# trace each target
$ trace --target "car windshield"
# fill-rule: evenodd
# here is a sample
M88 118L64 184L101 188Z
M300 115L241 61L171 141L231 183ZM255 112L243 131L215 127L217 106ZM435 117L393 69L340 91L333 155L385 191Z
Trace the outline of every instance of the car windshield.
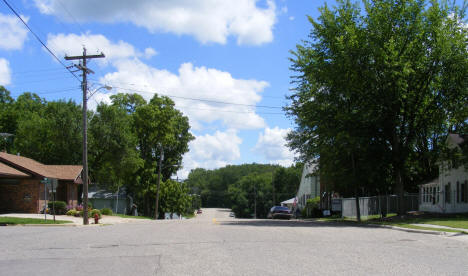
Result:
M286 207L281 206L277 206L273 209L283 211L288 211L290 210Z

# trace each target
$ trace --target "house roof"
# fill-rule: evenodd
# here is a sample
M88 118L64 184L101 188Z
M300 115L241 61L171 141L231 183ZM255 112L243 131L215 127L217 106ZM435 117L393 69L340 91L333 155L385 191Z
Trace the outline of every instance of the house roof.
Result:
M18 170L17 170L14 168L2 163L0 163L0 176L4 176L23 177L28 177L29 175Z
M286 200L280 203L283 204L293 204L295 199L295 197L292 198L287 200Z
M13 167L17 170L36 175L43 177L54 178L61 180L71 180L75 181L80 175L82 170L82 165L45 165L32 159L26 157L15 155L9 154L4 152L0 152L0 163Z

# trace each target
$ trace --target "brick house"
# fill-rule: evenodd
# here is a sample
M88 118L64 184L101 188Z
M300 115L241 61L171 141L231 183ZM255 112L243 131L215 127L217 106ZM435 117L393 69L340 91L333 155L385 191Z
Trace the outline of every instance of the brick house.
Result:
M78 194L79 186L82 182L81 175L82 169L82 165L45 165L29 158L0 152L0 213L9 212L40 213L44 209L45 201L52 199L52 195L44 186L40 181L44 178L57 179L58 185L55 196L57 201L64 201L69 205L76 206L78 203Z

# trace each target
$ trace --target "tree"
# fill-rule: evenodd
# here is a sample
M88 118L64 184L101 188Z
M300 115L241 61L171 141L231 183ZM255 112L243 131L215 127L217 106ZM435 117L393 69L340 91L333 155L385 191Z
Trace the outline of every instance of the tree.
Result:
M253 173L245 176L232 185L230 185L228 190L232 203L232 210L236 215L236 217L249 218L253 216L259 218L265 218L273 204L272 195L273 197L272 178L272 173L270 172L261 174Z
M416 183L413 167L421 166L420 173L433 174L433 155L427 152L438 152L437 144L430 144L431 139L438 144L438 137L450 130L456 130L466 124L467 115L465 102L467 97L467 77L468 61L466 48L467 30L460 23L462 13L458 13L456 8L450 8L435 1L410 0L398 1L364 1L364 13L359 6L348 1L340 0L334 11L324 6L317 22L309 17L313 27L310 36L310 41L306 41L293 52L292 69L299 74L295 77L296 91L292 96L292 105L286 109L299 125L288 138L290 146L300 152L304 160L319 160L319 170L334 182L344 181L343 186L353 186L356 196L364 189L386 189L390 184L402 198L405 190L411 189ZM385 187L378 187L372 183L380 178L385 181ZM403 200L400 200L399 212L403 213ZM422 166L414 160L425 159Z
M182 114L179 110L175 109L175 104L169 97L159 97L156 94L147 105L138 105L133 114L133 128L137 137L140 156L145 163L138 173L141 175L140 190L149 191L155 182L155 175L158 162L164 156L161 168L163 180L167 179L181 167L182 157L188 150L188 143L194 138L189 131L190 127L187 117ZM145 208L145 212L148 216L151 212L150 194L146 191L143 196L143 200Z
M24 94L24 97L19 96L15 104L15 109L29 111L18 115L17 127L15 138L15 149L22 154L36 160L46 164L81 164L82 160L82 155L81 146L82 140L81 131L82 127L81 122L81 108L72 101L68 101L46 102L37 97L31 97L31 94Z
M137 150L137 138L135 134L132 130L132 124L131 115L123 108L117 105L113 105L99 104L96 110L96 113L92 116L89 129L90 139L89 153L90 159L90 173L94 181L97 181L101 186L115 191L126 183L129 185L136 182L137 178L136 172L143 166L143 160L141 159Z

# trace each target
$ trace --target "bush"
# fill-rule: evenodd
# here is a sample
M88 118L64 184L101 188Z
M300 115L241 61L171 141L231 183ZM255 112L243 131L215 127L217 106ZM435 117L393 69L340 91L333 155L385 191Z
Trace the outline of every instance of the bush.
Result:
M73 209L71 209L67 211L66 214L68 216L75 216L77 212L77 210Z
M95 214L98 214L100 220L101 216L102 218L100 210L96 209L94 209L92 210L89 212L88 211L88 215L90 218L94 218Z
M82 217L83 216L83 212L81 209L79 212L78 210L75 214L75 217Z
M64 215L67 211L67 206L65 202L63 201L54 201L49 201L48 204L49 213L53 213L53 208L55 208L55 213L55 214L60 215ZM55 204L55 207L54 206Z
M109 208L104 208L101 210L101 214L104 215L113 215L113 213L111 209Z
M306 205L302 212L303 217L321 217L321 212L319 208L320 202L320 197L316 196L318 197L308 199L306 202Z

